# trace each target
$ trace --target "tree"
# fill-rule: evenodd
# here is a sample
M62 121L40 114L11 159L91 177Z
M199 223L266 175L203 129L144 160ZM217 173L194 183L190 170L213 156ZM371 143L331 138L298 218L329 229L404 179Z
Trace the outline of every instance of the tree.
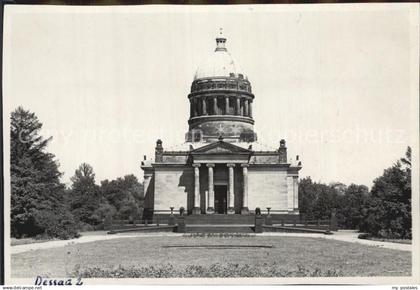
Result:
M76 237L77 233L73 219L64 202L64 186L60 181L61 174L58 169L58 164L53 154L46 152L46 148L52 137L45 139L39 134L42 124L34 113L19 107L11 113L11 168L11 233L13 237L35 236L42 235L63 238Z
M131 220L139 218L141 214L143 203L143 198L142 194L143 190L142 185L138 181L138 180L133 174L127 175L122 178L118 178L115 180L105 180L101 182L101 191L102 195L108 202L111 206L115 207L115 217L121 219L131 219Z
M300 180L299 187L299 205L300 211L303 217L308 220L325 219L329 219L334 208L337 208L338 204L338 193L333 185L328 185L320 183L312 182L310 176Z
M360 223L362 218L362 211L368 199L369 192L367 186L361 185L351 184L344 190L344 195L340 196L338 200L337 217L338 223L341 228L354 229L358 229Z
M408 146L405 156L395 163L392 167L385 169L383 175L375 179L374 184L370 193L370 199L363 211L363 221L360 227L361 231L366 232L378 237L391 238L411 238L412 234L411 211L411 148Z
M69 200L71 210L76 219L82 224L96 225L102 222L94 212L98 209L102 201L99 188L95 183L95 175L92 166L83 162L76 171L74 175L71 179L72 182Z
M301 179L299 183L299 197L298 195L299 201L299 205L300 213L304 219L311 220L315 219L314 218L314 211L315 203L317 198L317 194L315 188L315 186L310 177L306 177L306 178Z

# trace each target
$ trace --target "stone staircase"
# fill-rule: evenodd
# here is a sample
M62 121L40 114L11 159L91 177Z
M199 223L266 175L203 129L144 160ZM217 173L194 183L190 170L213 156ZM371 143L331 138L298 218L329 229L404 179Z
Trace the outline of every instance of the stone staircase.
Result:
M185 222L186 228L186 233L253 233L255 224L255 215L230 215L214 214L212 215L192 215L186 216Z
M199 224L206 225L204 224L219 225L230 225L234 224L239 225L254 225L255 215L244 215L234 214L230 215L222 214L204 214L202 215L190 215L186 216L186 224L189 225L195 224Z

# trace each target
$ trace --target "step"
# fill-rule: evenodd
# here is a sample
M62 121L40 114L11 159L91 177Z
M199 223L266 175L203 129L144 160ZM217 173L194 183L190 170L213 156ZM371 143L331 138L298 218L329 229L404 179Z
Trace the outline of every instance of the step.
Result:
M324 229L317 229L300 227L284 226L270 226L264 225L263 227L263 231L270 232L279 232L298 233L320 233L328 235L329 235L333 234L328 229L322 230Z
M176 226L142 226L140 227L123 228L113 229L108 232L108 234L126 233L129 232L172 232L176 231Z
M195 224L193 225L187 225L186 228L186 232L189 233L254 233L253 226L251 225L225 225L221 224L221 225L196 224Z
M190 215L186 217L185 221L187 225L192 224L219 224L219 225L223 224L227 225L232 224L243 224L245 225L250 224L254 224L255 220L255 216L253 215L229 215L215 214L213 215Z

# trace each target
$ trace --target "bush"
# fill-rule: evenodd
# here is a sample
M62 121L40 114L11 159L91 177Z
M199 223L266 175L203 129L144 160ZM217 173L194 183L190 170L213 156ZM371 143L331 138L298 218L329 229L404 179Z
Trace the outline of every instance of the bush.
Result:
M361 239L370 239L372 235L368 233L362 233L358 235L358 238Z
M371 235L379 238L394 239L412 239L411 224L411 214L409 210L409 206L402 203L391 202L382 200L378 198L372 198L364 212L364 217L359 227L361 231L370 233Z
M252 266L228 263L229 264L221 264L217 263L208 266L192 265L181 267L176 267L171 264L143 267L124 267L120 265L118 268L110 269L105 269L97 267L82 269L77 265L72 273L75 277L90 278L178 278L176 277L190 278L207 277L205 278L217 277L221 278L228 277L331 277L344 276L340 270L332 269L310 268L300 265L295 269L288 270L279 268L280 264L275 263Z
M50 210L46 210L42 211L38 211L35 216L36 223L38 227L44 231L36 237L41 238L52 238L67 239L76 238L80 236L77 230L76 223L75 223L72 215L68 211L64 210L56 213Z
M82 223L79 225L80 231L84 232L87 231L94 231L95 229L96 228L92 225L86 223Z

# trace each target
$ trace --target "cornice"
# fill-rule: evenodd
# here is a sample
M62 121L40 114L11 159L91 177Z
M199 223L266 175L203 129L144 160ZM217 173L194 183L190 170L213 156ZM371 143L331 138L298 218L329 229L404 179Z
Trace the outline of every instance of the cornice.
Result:
M213 89L209 90L204 90L192 92L188 94L188 98L197 97L195 96L206 95L202 97L209 97L220 96L220 94L227 94L227 97L241 97L241 95L245 95L249 98L253 100L255 98L254 94L246 91L241 90L225 89ZM232 94L231 96L228 94Z
M230 121L243 122L248 123L253 125L256 122L252 119L253 118L236 115L202 115L204 116L199 116L193 117L188 120L188 124L191 125L198 125L206 122L219 121Z

